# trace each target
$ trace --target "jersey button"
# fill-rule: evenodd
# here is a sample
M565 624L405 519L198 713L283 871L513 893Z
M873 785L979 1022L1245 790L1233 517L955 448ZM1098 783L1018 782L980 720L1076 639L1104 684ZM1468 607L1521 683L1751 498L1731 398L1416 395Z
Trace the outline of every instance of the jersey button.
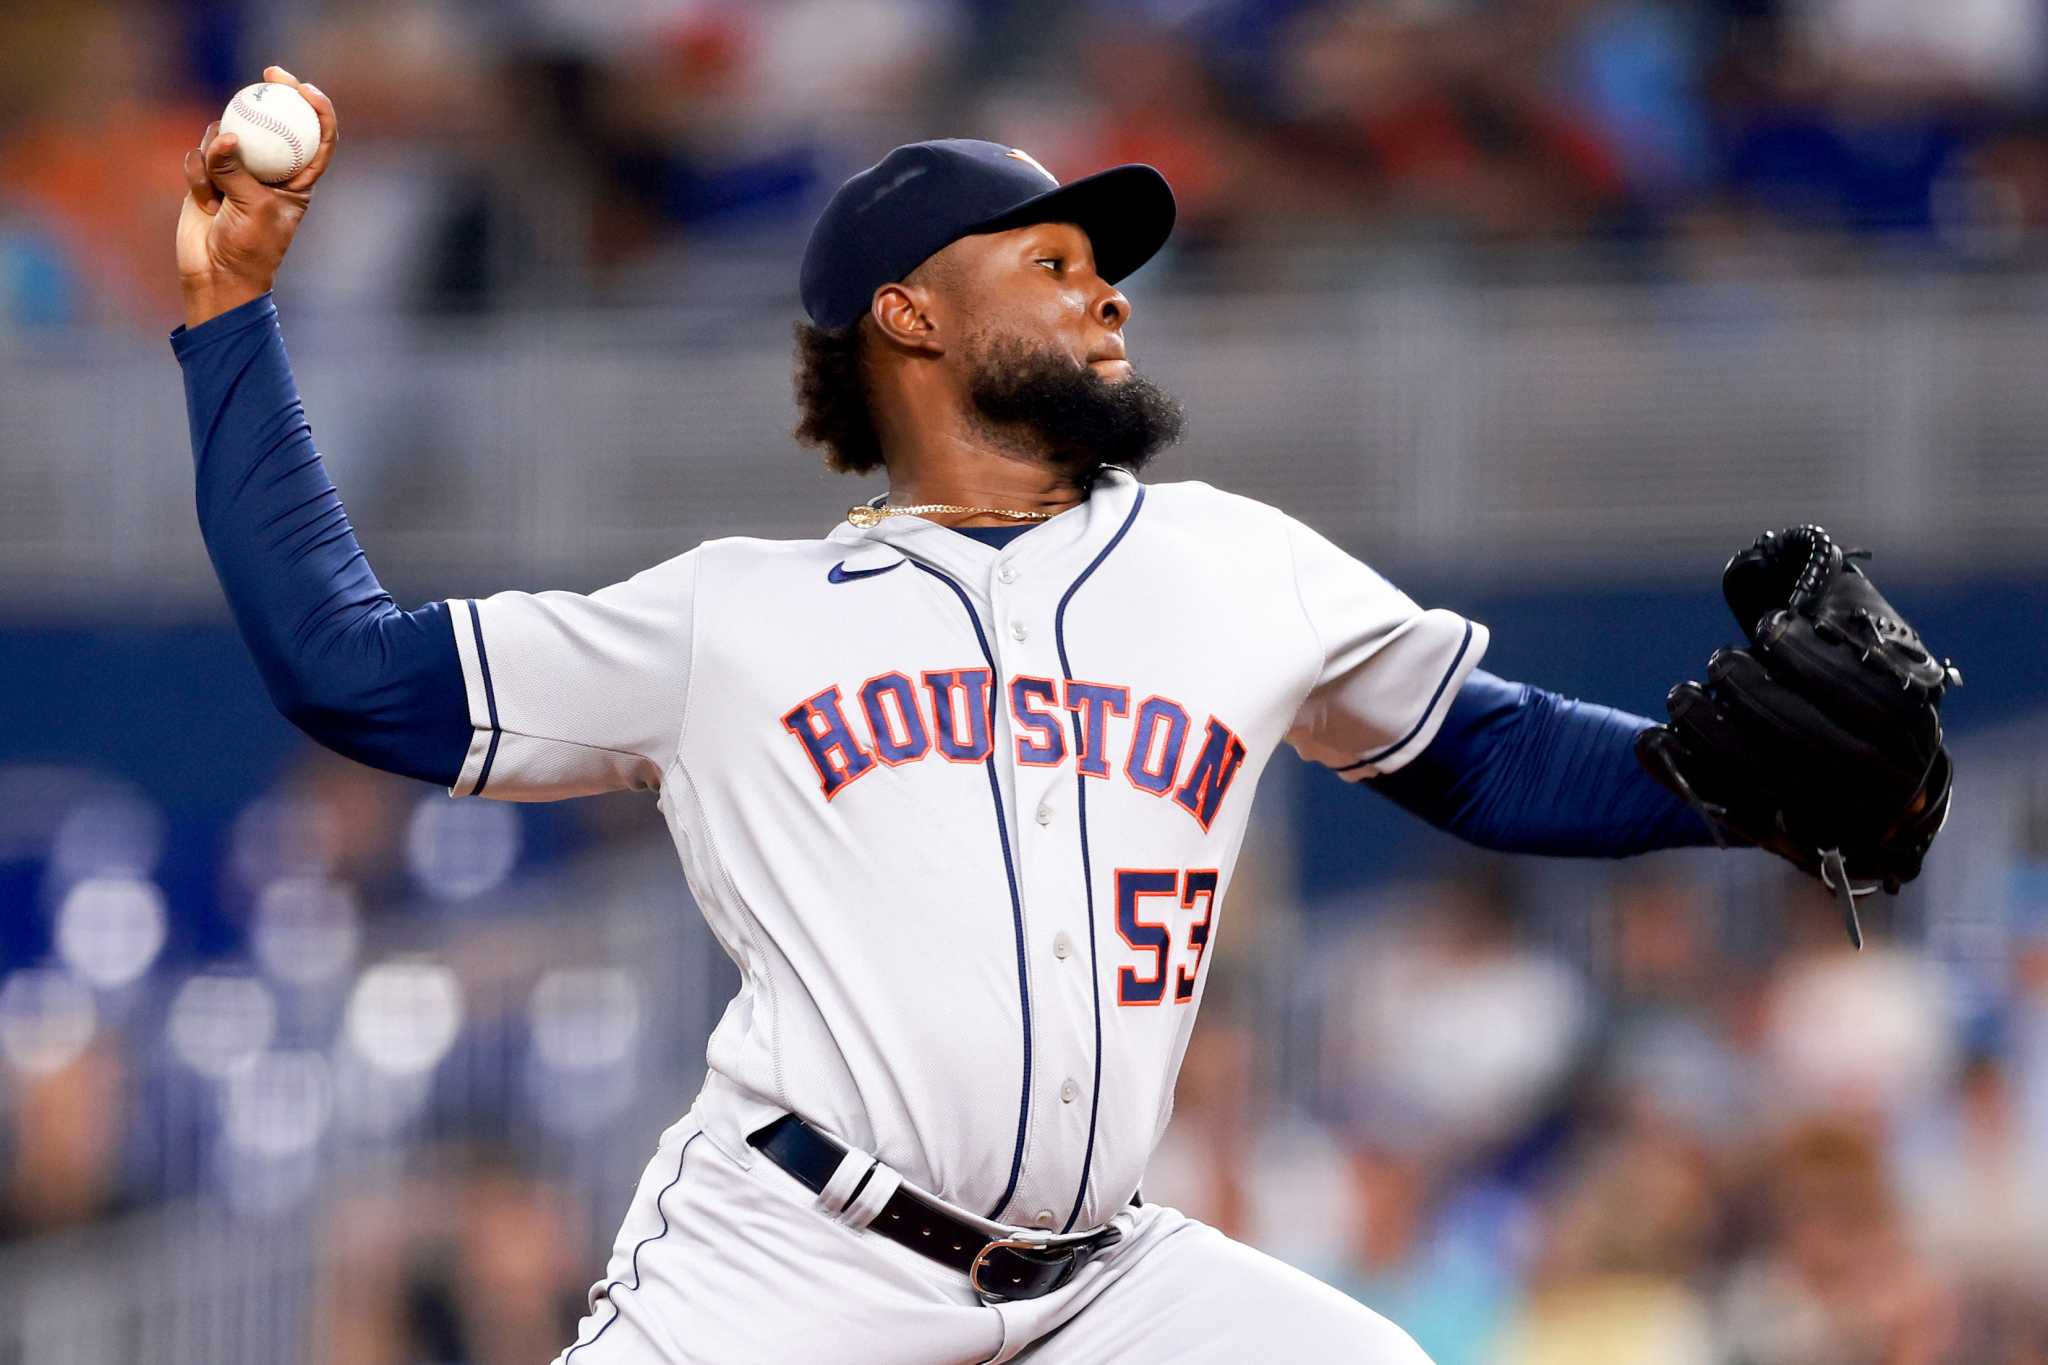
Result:
M1013 583L1018 578L1018 571L1011 565L1006 563L997 570L997 577L999 581L1005 584Z
M1056 1216L1053 1211L1048 1209L1039 1211L1034 1220L1037 1226L1043 1229L1052 1229L1056 1223Z
M1072 954L1073 948L1072 938L1064 931L1060 931L1055 936L1053 943L1053 950L1055 957L1062 960L1066 959Z
M1027 639L1029 634L1028 627L1021 621L1013 621L1010 628L1010 634L1014 640L1021 642Z
M1070 1104L1077 1098L1080 1092L1079 1086L1073 1079L1069 1078L1063 1082L1060 1088L1059 1095L1062 1102Z
M1036 821L1042 826L1050 825L1054 816L1053 809L1047 804L1042 804L1037 807L1035 814Z

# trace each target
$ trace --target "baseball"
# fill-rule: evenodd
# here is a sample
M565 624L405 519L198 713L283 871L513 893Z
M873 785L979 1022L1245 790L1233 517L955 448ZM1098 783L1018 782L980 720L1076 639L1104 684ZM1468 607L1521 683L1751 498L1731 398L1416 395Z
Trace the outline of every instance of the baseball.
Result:
M320 142L318 113L291 85L263 82L244 87L234 95L221 118L220 131L234 133L239 140L242 162L256 179L273 185L290 180L308 165Z

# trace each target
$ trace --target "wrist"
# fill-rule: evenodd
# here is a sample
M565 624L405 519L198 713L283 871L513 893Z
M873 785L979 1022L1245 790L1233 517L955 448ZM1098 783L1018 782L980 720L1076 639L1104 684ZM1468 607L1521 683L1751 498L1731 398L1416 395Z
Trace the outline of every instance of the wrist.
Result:
M241 279L209 277L188 278L183 281L184 323L187 329L195 328L212 319L259 298L270 291L270 284Z

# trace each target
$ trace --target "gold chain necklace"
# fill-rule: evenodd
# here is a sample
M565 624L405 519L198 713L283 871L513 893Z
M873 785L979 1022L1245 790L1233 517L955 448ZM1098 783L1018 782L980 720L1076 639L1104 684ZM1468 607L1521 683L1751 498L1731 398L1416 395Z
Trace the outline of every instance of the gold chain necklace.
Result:
M953 513L993 515L1019 521L1042 521L1050 519L1058 513L1042 511L1026 511L936 503L876 507L863 504L848 508L846 520L857 529L868 529L878 525L888 517L902 515L921 515L929 513Z

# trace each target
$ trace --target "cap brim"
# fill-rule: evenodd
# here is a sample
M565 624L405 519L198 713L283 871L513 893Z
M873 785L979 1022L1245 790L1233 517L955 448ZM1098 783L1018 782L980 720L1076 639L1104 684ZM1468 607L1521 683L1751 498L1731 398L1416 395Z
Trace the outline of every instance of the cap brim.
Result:
M1088 234L1098 275L1115 284L1146 263L1167 242L1176 218L1176 203L1170 187L1161 173L1149 165L1131 164L1111 168L1056 187L968 230L972 233L985 233L1045 222L1072 222Z

